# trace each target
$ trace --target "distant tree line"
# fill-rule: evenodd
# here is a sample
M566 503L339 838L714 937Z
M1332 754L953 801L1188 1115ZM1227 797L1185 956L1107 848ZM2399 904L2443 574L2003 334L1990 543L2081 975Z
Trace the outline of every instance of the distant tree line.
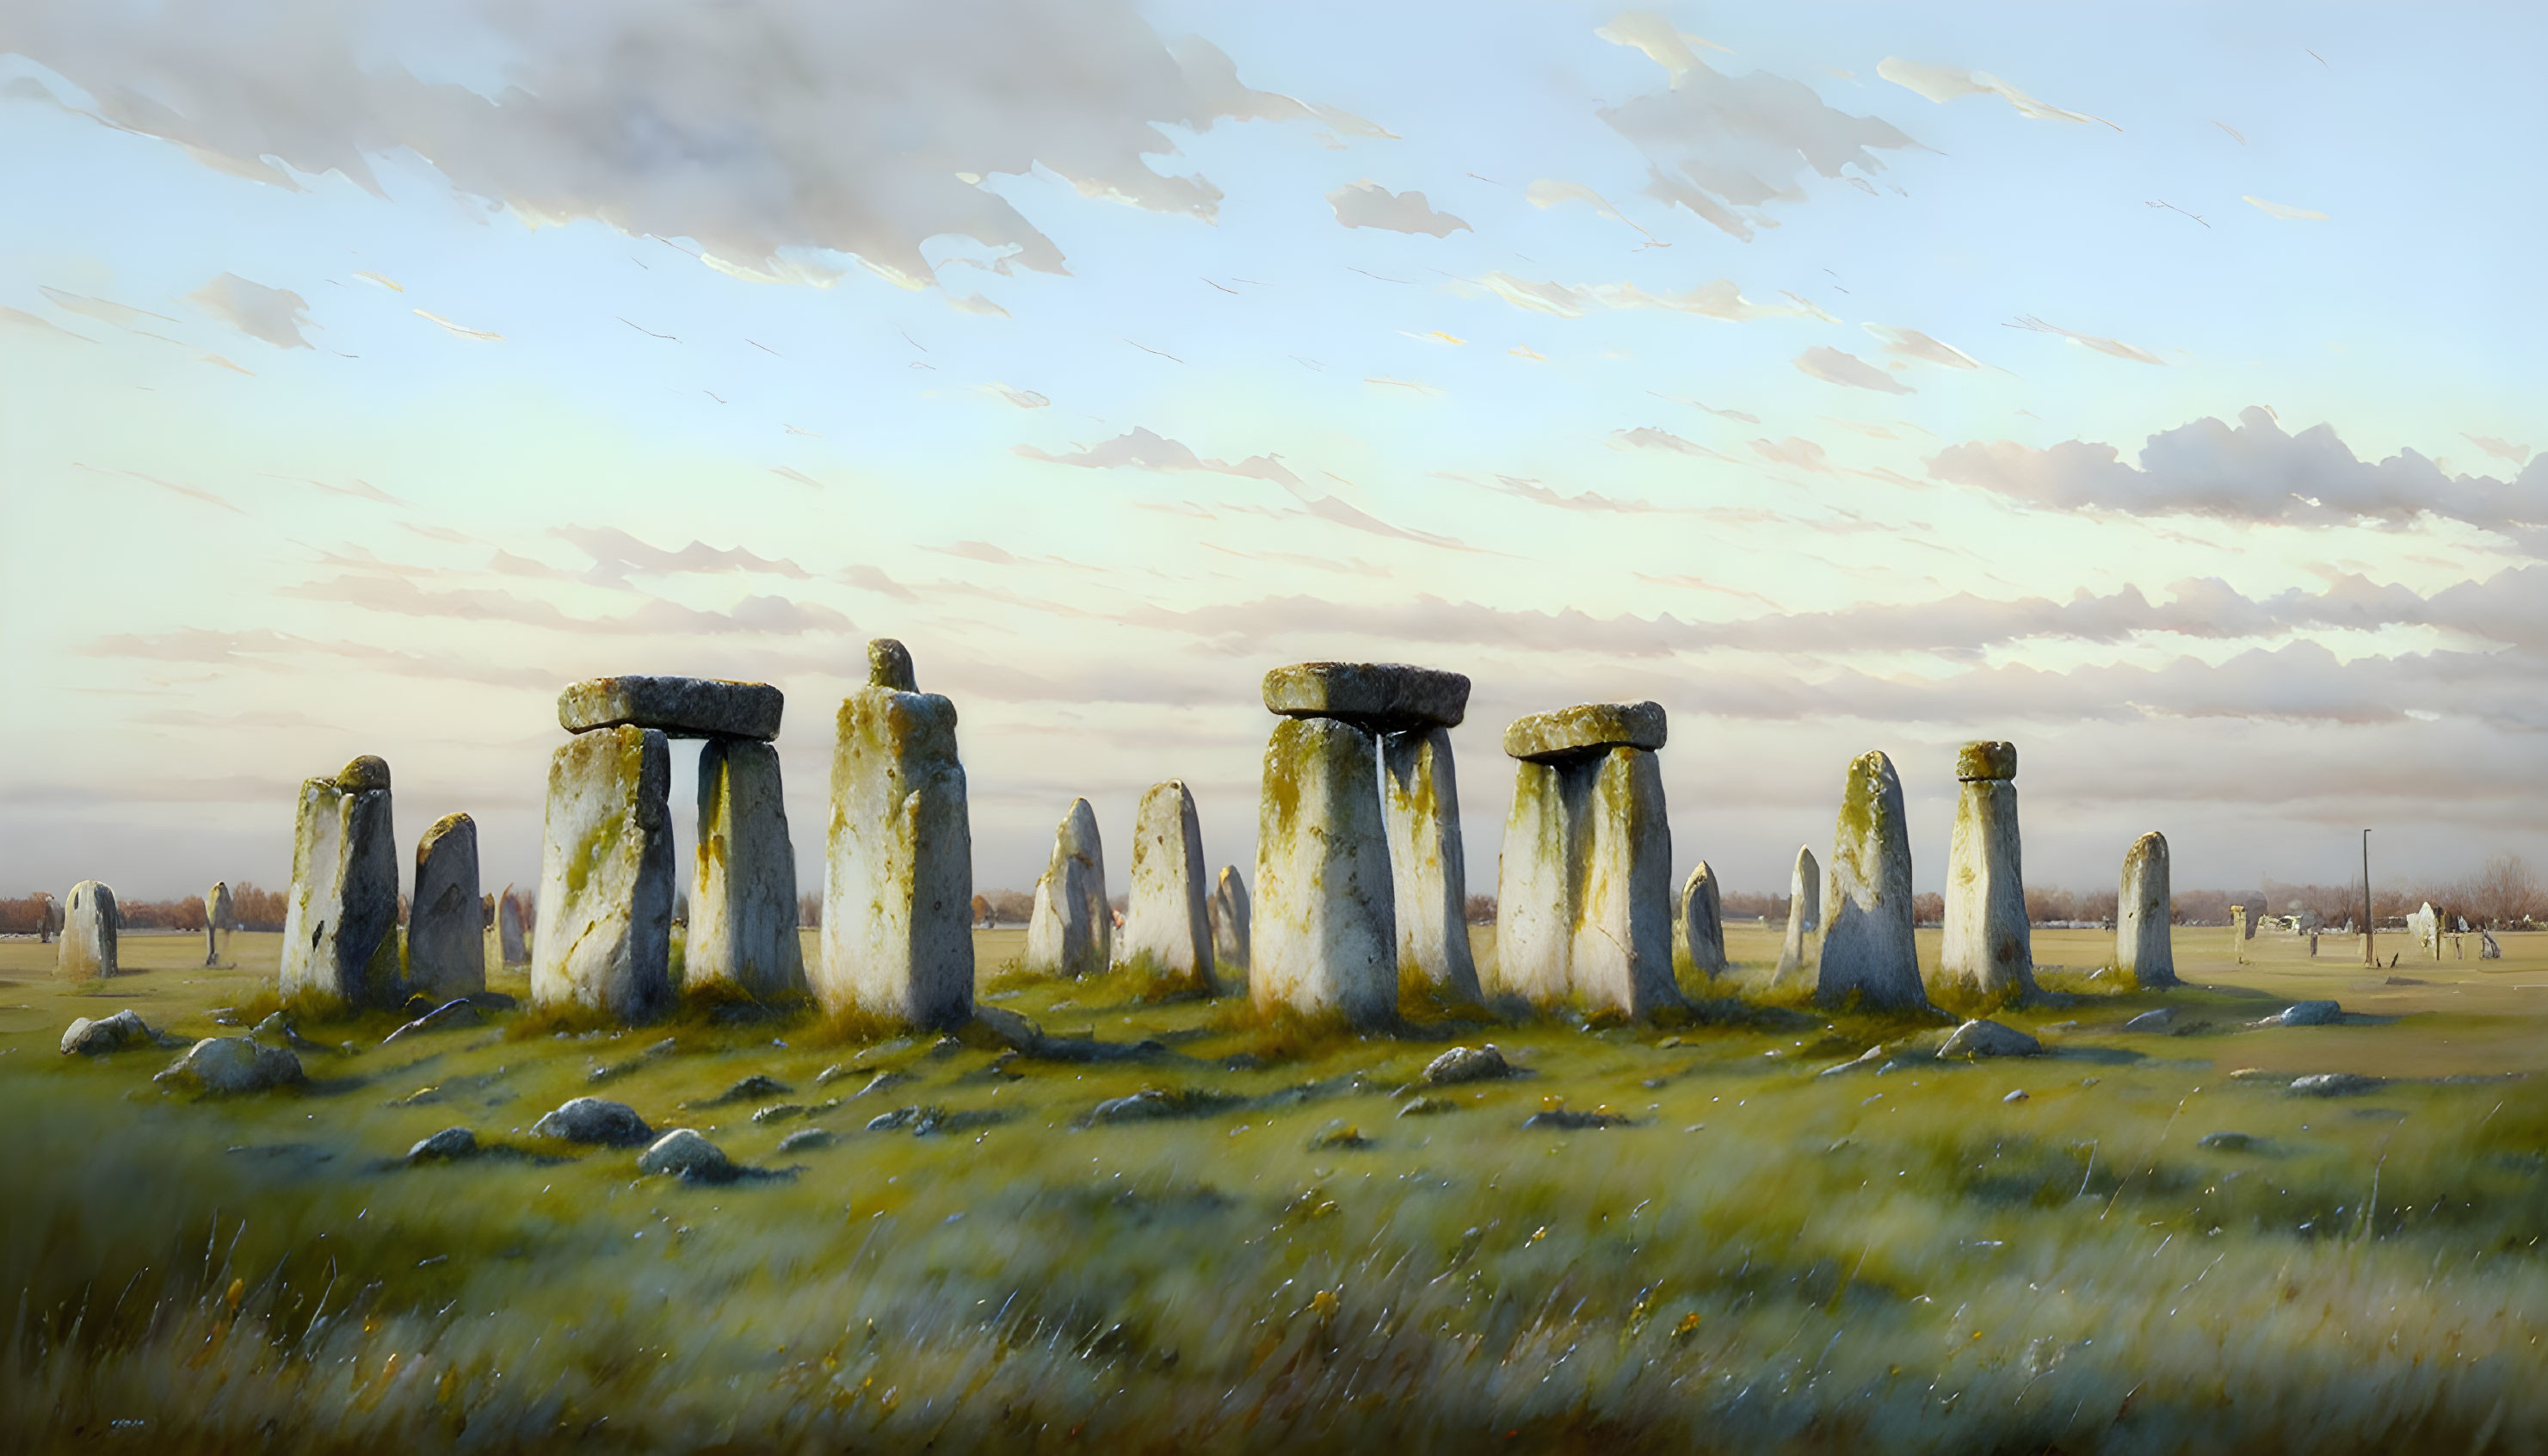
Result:
M206 928L206 916L201 896L159 901L118 899L118 923L122 928L200 931ZM279 932L283 926L287 898L282 892L261 889L249 881L232 885L232 900L243 930ZM37 934L42 923L42 899L34 894L15 899L0 899L0 934ZM67 897L58 893L54 896L57 906Z

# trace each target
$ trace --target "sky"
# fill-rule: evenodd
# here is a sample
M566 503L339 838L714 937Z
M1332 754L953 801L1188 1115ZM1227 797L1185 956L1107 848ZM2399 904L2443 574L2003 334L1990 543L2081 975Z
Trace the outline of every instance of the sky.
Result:
M992 0L568 4L16 0L0 23L0 893L103 879L131 899L288 879L295 786L365 752L389 760L406 839L454 809L477 816L489 887L535 881L556 690L589 675L670 673L774 682L790 699L779 744L803 887L816 887L835 714L872 636L896 636L960 714L978 887L1031 889L1072 795L1124 846L1143 787L1176 776L1195 789L1211 860L1251 865L1266 668L1312 659L1417 662L1475 680L1457 751L1472 891L1490 892L1513 774L1499 738L1512 716L1589 699L1662 702L1676 879L1704 857L1730 890L1783 891L1796 846L1827 852L1846 763L1880 747L1903 777L1919 889L1942 883L1960 741L2016 742L2030 881L2106 889L2141 830L2169 836L2179 887L2348 879L2372 826L2375 877L2454 876L2504 851L2548 862L2548 373L2539 344L2543 12L2531 7L1243 5ZM685 843L694 744L674 778Z

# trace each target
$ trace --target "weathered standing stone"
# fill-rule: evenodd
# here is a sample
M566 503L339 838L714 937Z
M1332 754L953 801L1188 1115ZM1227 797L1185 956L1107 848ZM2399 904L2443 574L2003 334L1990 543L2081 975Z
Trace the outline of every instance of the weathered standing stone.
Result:
M56 952L56 975L73 981L118 975L120 916L112 889L95 880L85 880L74 886L69 895Z
M945 696L915 691L909 654L897 643L882 638L869 646L870 683L852 690L840 709L832 779L821 961L814 978L816 996L830 1010L853 1009L916 1026L952 1026L971 1019L974 969L968 911L972 890L966 780L957 753L956 708Z
M207 942L205 967L219 966L221 937L236 928L236 914L233 899L226 881L217 881L204 895Z
M2245 942L2247 938L2245 909L2244 905L2231 905L2230 909L2229 924L2234 962L2245 963Z
M1207 910L1207 867L1194 798L1181 780L1172 779L1153 785L1143 796L1137 810L1124 934L1117 948L1118 958L1129 964L1146 960L1151 975L1168 985L1207 990L1215 987L1212 939Z
M1251 942L1250 902L1245 883L1234 865L1224 865L1208 905L1208 914L1212 924L1215 956L1219 963L1245 969L1250 963Z
M2481 929L2481 959L2502 959L2503 950L2490 930Z
M398 926L400 864L393 821L390 770L382 759L365 755L350 762L335 777L306 779L299 798L292 882L283 932L279 989L287 999L309 997L350 1006L392 1006L400 1001Z
M2119 971L2140 988L2153 989L2181 984L2174 970L2171 936L2172 904L2168 847L2164 836L2154 830L2139 837L2128 852L2122 866L2117 923Z
M1790 908L1774 978L1779 983L1804 975L1809 969L1813 959L1807 938L1821 929L1821 869L1809 847L1800 846L1791 869Z
M1437 725L1383 734L1380 740L1384 815L1388 834L1401 977L1428 985L1458 1001L1474 1003L1483 996L1465 923L1466 876L1456 774L1448 727ZM1467 679L1462 678L1460 694L1465 701Z
M1684 942L1695 970L1712 977L1726 969L1728 963L1724 947L1720 888L1711 866L1703 860L1694 866L1681 891L1680 918Z
M1565 725L1596 720L1620 705L1589 705L1519 720L1505 735L1506 752L1520 761L1499 874L1499 951L1491 991L1542 1003L1573 995L1590 1006L1639 1017L1681 1000L1672 973L1670 844L1658 760L1652 751L1626 743L1551 753L1550 744L1566 741ZM1664 740L1662 708L1640 703L1629 712L1646 742ZM1585 735L1598 743L1620 736L1605 729Z
M1591 751L1624 746L1652 752L1664 748L1669 734L1666 712L1657 702L1582 704L1521 717L1509 724L1503 739L1504 752L1514 759L1545 762L1572 759Z
M1085 798L1075 798L1057 828L1047 867L1037 883L1028 929L1024 966L1031 971L1075 977L1101 972L1112 960L1112 917L1107 895L1101 836L1093 808Z
M779 758L770 743L738 738L712 738L701 748L697 778L697 839L682 972L686 988L720 987L764 1003L801 998L809 991L797 930L798 908L796 865L783 800Z
M60 904L47 892L39 892L37 896L39 903L39 920L40 944L50 944L64 927L64 915Z
M1579 812L1568 800L1581 794L1580 775L1557 764L1523 760L1517 764L1515 785L1499 862L1496 957L1486 990L1543 1005L1563 999L1572 988L1571 954L1579 913L1577 872Z
M1870 752L1852 762L1837 822L1833 855L1826 869L1825 928L1819 958L1817 999L1839 1004L1855 997L1869 1009L1911 1009L1928 1004L1916 953L1912 898L1912 864L1901 790L1893 766L1882 752Z
M577 735L553 754L548 780L539 903L545 922L536 941L530 987L535 1006L576 1006L626 1022L645 1021L669 1009L674 995L669 976L670 926L675 894L675 863L669 805L670 751L663 732L620 725Z
M1658 757L1652 751L1617 745L1597 758L1581 833L1580 909L1571 952L1573 990L1586 1007L1641 1018L1682 1001L1672 969L1671 842Z
M497 918L500 952L503 963L508 967L528 964L530 959L528 937L528 917L522 900L511 885L507 886L498 901Z
M1283 716L1339 718L1377 734L1434 727L1456 727L1462 722L1471 686L1470 679L1460 674L1397 664L1320 662L1291 665L1269 671L1261 683L1266 709Z
M1940 960L1933 989L1956 1001L1987 1002L2034 993L2031 930L2024 894L2014 746L2004 742L1967 743L1957 755L1958 802L1951 839Z
M771 684L672 677L625 676L588 680L570 685L559 694L559 720L568 733L583 733L605 727L628 726L657 730L675 738L738 738L765 741L776 738L783 710L783 693Z
M442 999L485 990L484 912L480 897L479 859L474 819L459 812L437 820L417 845L413 899L408 926L408 991Z
M1251 996L1259 1008L1339 1014L1360 1026L1384 1022L1397 1007L1395 904L1373 735L1333 718L1288 717L1274 727L1262 764Z

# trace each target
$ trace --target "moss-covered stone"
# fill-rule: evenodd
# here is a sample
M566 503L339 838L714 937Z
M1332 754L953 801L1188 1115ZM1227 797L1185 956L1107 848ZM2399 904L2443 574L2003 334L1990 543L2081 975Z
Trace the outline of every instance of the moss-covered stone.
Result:
M971 1020L973 1000L970 836L965 774L957 755L956 707L947 697L872 684L852 689L841 706L832 774L821 958L810 974L816 997L834 1016L860 1014L902 1026L954 1027ZM871 649L871 660L887 673L908 658Z
M1328 718L1286 718L1273 729L1263 763L1250 990L1258 1008L1304 1015L1339 1015L1354 1025L1380 1025L1394 1015L1397 1002L1395 905L1373 737L1350 723Z
M1399 961L1457 1002L1475 1003L1482 994L1464 920L1466 876L1456 773L1448 728L1437 726L1385 734L1381 739L1383 808L1389 843Z
M112 889L96 880L83 880L71 889L59 929L60 937L55 956L55 974L64 980L83 981L118 975L120 916Z
M351 761L335 775L305 780L297 805L293 880L287 901L279 989L287 1000L315 996L356 1008L396 1006L402 998L397 941L400 857L395 835L389 767L377 757L364 756Z
M1159 976L1180 987L1208 991L1214 988L1212 938L1207 907L1206 863L1194 798L1181 779L1157 783L1145 792L1138 808L1128 885L1128 906L1118 956L1145 957Z
M1912 864L1903 801L1897 775L1885 754L1870 751L1853 762L1847 773L1831 861L1825 869L1825 925L1816 977L1816 999L1827 1005L1860 1004L1870 1010L1910 1010L1928 1005L1913 935Z
M2004 775L1963 777L1951 841L1940 959L1929 983L1933 1001L1960 1007L1999 1005L2034 993L2031 930L2025 903L2016 784ZM1965 750L2007 749L2007 745L1975 744ZM2008 748L2004 764L2013 774L2014 750ZM1987 767L1999 768L2002 760L1994 757Z
M2163 835L2155 831L2142 834L2128 851L2122 865L2117 922L2117 965L2122 974L2143 989L2157 989L2181 984L2174 969L2171 934L2172 902L2168 844Z
M1029 971L1076 978L1102 973L1112 961L1113 924L1107 889L1101 834L1092 805L1084 798L1074 798L1058 826L1046 870L1038 881L1028 926L1023 967Z
M1816 938L1821 928L1822 871L1809 847L1800 846L1791 868L1790 907L1778 960L1774 975L1774 985L1787 985L1809 978L1814 971L1819 945Z
M1709 863L1701 861L1692 868L1681 891L1679 921L1683 946L1692 970L1711 977L1724 971L1728 964L1724 944L1720 887Z
M685 950L677 981L689 993L715 988L748 1000L772 1004L799 1002L810 994L799 939L796 864L785 812L779 758L771 744L741 739L710 739L702 748L696 776L697 834Z
M423 992L441 1000L485 990L485 915L481 899L478 842L473 818L457 812L439 819L418 842L408 933L404 984L409 992Z
M665 733L623 724L579 735L557 750L550 768L531 990L535 1006L579 1010L621 1023L649 1021L671 1010L674 998L670 967L671 917L675 896L675 864L669 808L670 753Z

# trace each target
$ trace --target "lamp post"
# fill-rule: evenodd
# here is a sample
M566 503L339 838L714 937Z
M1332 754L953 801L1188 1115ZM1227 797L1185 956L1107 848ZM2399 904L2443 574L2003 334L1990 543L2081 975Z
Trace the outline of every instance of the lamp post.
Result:
M2364 951L2366 966L2376 966L2375 925L2372 914L2372 895L2369 875L2368 845L2369 827L2362 830L2362 865L2363 869Z

